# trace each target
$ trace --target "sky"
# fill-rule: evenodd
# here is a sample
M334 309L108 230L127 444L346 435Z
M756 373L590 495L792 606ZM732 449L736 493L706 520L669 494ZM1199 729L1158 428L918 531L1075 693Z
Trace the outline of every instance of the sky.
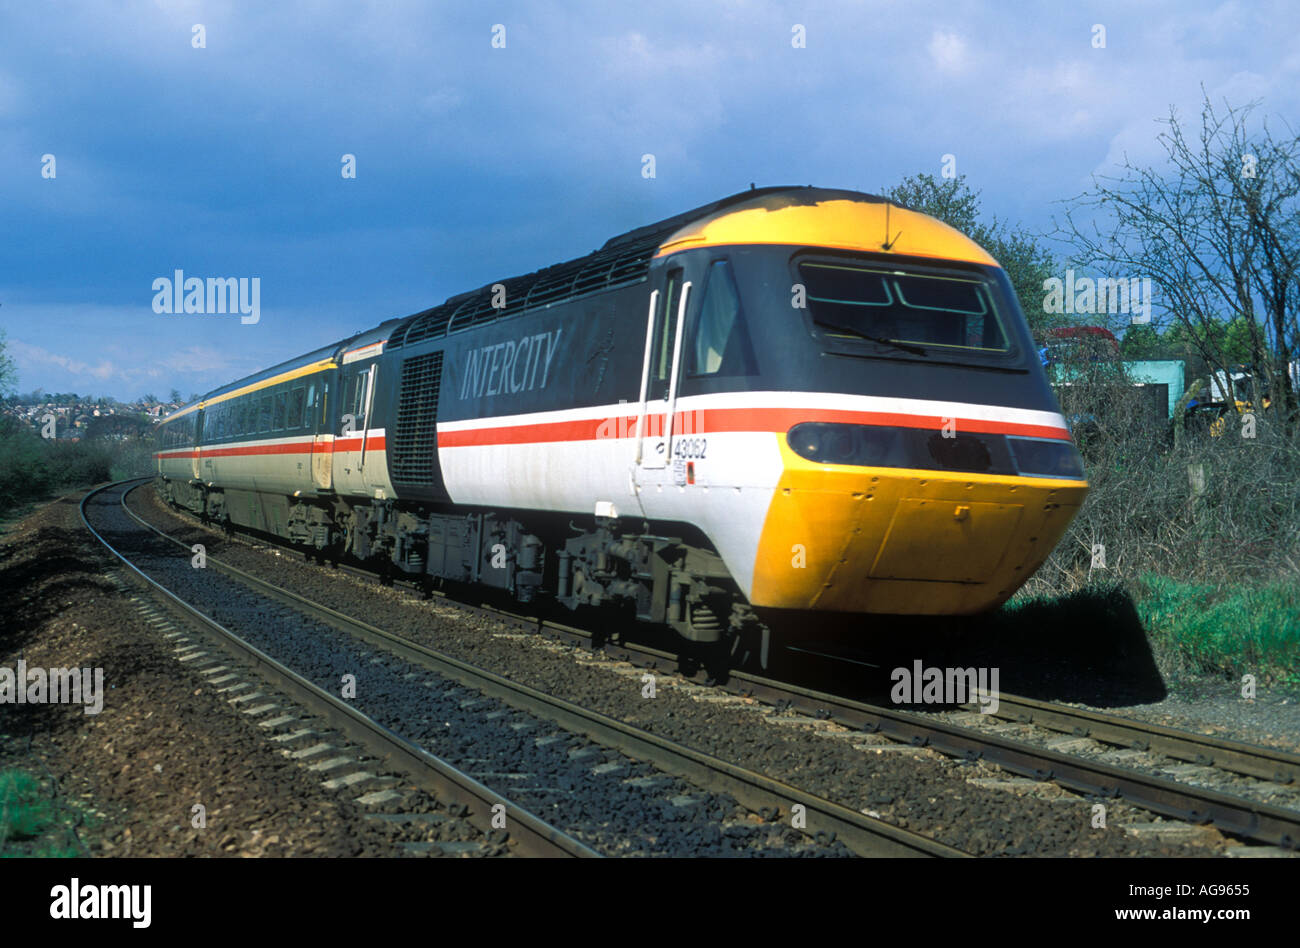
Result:
M1205 89L1215 103L1260 101L1260 113L1300 128L1300 5L1291 0L1252 3L712 2L216 3L212 2L34 3L0 1L0 323L21 391L74 392L123 398L197 393L472 288L591 252L611 236L750 187L792 183L879 192L920 171L940 175L946 154L981 196L982 212L1048 232L1065 205L1123 159L1156 164L1163 154L1155 138L1171 107L1195 121ZM188 277L258 280L258 315L155 313L155 280Z

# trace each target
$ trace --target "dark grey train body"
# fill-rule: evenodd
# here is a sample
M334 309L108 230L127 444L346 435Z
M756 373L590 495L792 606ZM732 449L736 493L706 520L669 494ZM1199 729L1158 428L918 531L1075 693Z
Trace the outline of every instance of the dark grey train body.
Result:
M863 194L813 189L768 189L742 194L613 239L588 257L480 289L214 391L169 419L158 469L167 496L215 521L255 527L332 556L350 555L430 580L498 585L524 601L544 594L568 605L621 603L640 618L668 623L690 638L711 640L759 623L753 607L872 612L972 612L998 604L1029 576L1064 529L1086 490L1081 469L1006 276L989 256L950 227ZM902 235L882 246L885 221ZM948 525L934 511L955 508Z

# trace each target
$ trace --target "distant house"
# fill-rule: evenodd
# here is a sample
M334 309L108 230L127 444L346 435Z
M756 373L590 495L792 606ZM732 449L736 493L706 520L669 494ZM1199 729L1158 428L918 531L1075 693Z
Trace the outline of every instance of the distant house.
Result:
M1072 387L1085 373L1086 363L1106 364L1103 368L1115 367L1117 382L1120 371L1139 390L1151 420L1171 418L1185 387L1186 366L1183 360L1122 360L1119 342L1107 328L1095 326L1075 326L1049 330L1040 356L1054 385Z
M1046 345L1042 353L1044 365L1084 361L1105 361L1117 358L1120 352L1119 344L1115 336L1107 328L1095 326L1074 326L1050 329L1046 335Z

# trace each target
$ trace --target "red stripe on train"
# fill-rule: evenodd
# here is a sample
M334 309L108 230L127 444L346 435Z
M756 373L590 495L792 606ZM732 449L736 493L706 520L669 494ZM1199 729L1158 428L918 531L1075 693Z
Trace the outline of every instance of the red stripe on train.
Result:
M674 434L688 435L737 432L784 432L800 422L832 422L938 430L955 421L956 431L1016 435L1070 441L1068 429L1055 426L886 412L873 412L827 409L762 409L734 408L676 412L673 426ZM633 415L571 420L532 425L496 426L438 432L438 445L445 448L469 446L599 440L635 437L637 417ZM662 432L666 413L647 414L646 430L650 433Z
M342 451L360 451L362 447L362 437L340 438L316 445L311 442L268 444L258 444L220 448L187 449L153 454L155 460L180 460L196 458L241 457L299 454L311 454L315 448L323 453ZM386 447L386 436L371 436L366 443L366 451L384 451Z

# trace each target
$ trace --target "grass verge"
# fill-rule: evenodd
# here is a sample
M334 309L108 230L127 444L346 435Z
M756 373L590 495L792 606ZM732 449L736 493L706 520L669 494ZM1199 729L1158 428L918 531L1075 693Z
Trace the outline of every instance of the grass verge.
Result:
M1113 648L1117 631L1145 641L1164 667L1183 672L1239 681L1243 675L1254 675L1257 685L1300 685L1300 577L1288 576L1270 581L1246 580L1227 583L1184 582L1156 573L1143 573L1136 582L1093 581L1087 586L1059 595L1021 592L996 614L1000 630L1051 628L1056 635L1083 636Z
M1300 581L1292 577L1265 583L1203 584L1181 582L1154 574L1144 574L1134 592L1135 605L1154 647L1179 657L1192 671L1237 679L1246 674L1254 675L1259 683L1300 684Z
M73 828L79 820L75 814L60 807L52 787L44 785L41 780L21 770L0 770L0 857L69 857L81 855Z

